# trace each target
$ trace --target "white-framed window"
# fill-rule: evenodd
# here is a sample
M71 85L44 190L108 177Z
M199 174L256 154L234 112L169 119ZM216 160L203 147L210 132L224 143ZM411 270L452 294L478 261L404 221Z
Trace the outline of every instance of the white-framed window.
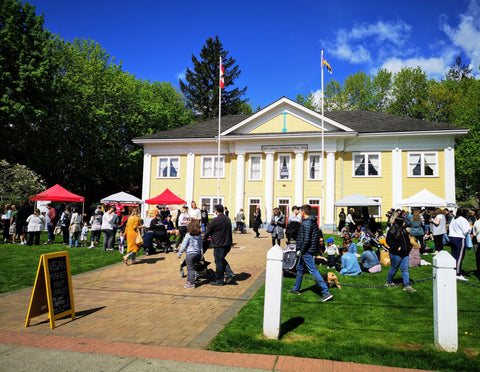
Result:
M381 176L381 160L380 153L368 153L363 152L359 153L353 153L353 177L377 177Z
M280 180L291 180L291 154L279 154L278 157L278 174L277 179Z
M214 209L216 205L221 204L223 205L224 198L223 197L209 196L204 196L200 197L200 205L206 204L206 209L210 215L214 213Z
M307 179L310 180L321 180L322 175L321 172L321 155L319 154L309 154L308 157L308 172Z
M438 152L408 152L408 177L438 177Z
M278 197L277 200L277 205L278 207L284 215L288 218L290 213L291 198L287 197Z
M369 216L376 218L380 218L382 216L381 209L381 204L382 198L380 197L368 197L368 199L378 202L380 204L377 206L369 206L368 209Z
M314 197L310 197L308 198L307 199L307 204L309 204L312 208L313 216L314 214L317 218L317 223L320 227L322 224L322 209L321 211L322 203L322 199L320 198Z
M212 156L202 156L202 161L201 178L216 178L218 177L223 178L224 176L224 172L225 158L222 154L220 157L220 162L218 161L219 159L217 155Z
M157 178L180 178L180 157L166 157L162 156L158 158L158 163Z
M258 155L254 154L256 155L249 155L249 181L257 181L262 179L262 155Z

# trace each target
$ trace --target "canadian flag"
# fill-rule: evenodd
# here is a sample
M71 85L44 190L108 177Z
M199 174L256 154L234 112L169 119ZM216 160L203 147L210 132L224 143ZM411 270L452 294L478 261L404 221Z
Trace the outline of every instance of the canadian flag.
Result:
M224 79L224 71L221 56L220 58L220 81L219 85L221 89L225 88Z

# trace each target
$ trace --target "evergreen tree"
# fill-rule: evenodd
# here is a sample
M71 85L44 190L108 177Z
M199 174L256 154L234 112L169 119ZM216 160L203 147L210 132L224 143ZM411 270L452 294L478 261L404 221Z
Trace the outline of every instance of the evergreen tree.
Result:
M217 35L215 39L211 38L207 39L205 44L202 48L198 59L195 55L192 55L193 71L188 67L186 71L185 82L180 79L180 88L187 100L189 106L198 116L200 120L210 119L214 117L218 117L219 81L219 61L221 56L224 70L224 79L225 89L222 89L222 100L221 115L248 113L252 113L252 109L247 99L240 98L245 94L247 87L240 89L237 87L229 90L228 87L233 87L235 81L239 76L241 72L236 62L233 58L228 56L229 52L224 49Z
M464 79L468 79L473 78L472 73L471 75L472 69L470 68L466 65L462 63L462 59L459 55L456 59L456 63L450 67L449 71L446 74L446 79L449 80L454 80L458 82Z

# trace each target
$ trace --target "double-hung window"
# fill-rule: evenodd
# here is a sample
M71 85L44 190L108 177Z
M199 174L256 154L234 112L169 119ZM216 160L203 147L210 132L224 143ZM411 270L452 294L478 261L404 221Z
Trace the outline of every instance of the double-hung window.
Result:
M262 179L262 155L250 155L249 158L249 181L258 181Z
M179 178L179 167L180 161L179 157L158 157L158 165L157 178Z
M380 153L369 153L364 152L360 153L353 153L353 177L376 177L381 176Z
M408 155L408 177L438 177L438 152L409 152Z
M224 163L225 159L223 155L219 159L217 155L213 156L202 156L202 161L201 178L218 178L216 177L224 178Z
M278 180L290 180L291 178L291 156L290 154L286 154L284 155L280 154L279 156L278 154Z
M310 180L321 180L321 156L317 154L309 154L308 159L308 174L307 179Z
M221 204L223 205L223 202L224 198L222 197L216 198L218 197L208 196L202 196L204 197L200 197L200 205L206 204L206 209L209 214L213 214L214 213L214 209L216 205Z

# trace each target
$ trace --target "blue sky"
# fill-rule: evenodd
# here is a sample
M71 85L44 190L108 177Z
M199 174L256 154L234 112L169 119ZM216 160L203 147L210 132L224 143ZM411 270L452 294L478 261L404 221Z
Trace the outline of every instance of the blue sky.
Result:
M180 0L176 1L130 0L31 0L38 14L45 13L45 27L66 39L92 38L119 61L123 61L123 69L142 79L169 82L178 87L178 80L188 67L192 68L191 55L198 55L207 38L218 35L224 47L237 62L242 72L236 83L239 87L248 86L246 96L255 107L263 107L284 96L293 99L298 95L321 91L321 48L333 71L332 76L324 70L325 83L332 78L341 82L349 75L361 71L373 74L382 66L394 72L404 66L413 67L419 66L432 78L440 79L459 56L473 68L478 79L480 60L480 0L352 1L254 1Z

